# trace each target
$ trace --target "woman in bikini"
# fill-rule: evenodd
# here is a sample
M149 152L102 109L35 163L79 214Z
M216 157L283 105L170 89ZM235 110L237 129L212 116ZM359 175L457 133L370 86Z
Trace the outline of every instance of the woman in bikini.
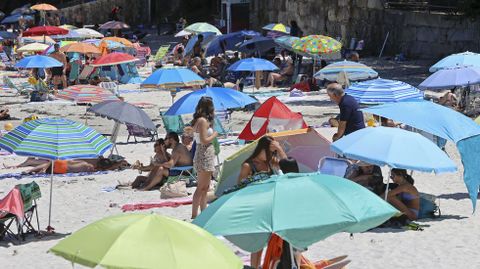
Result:
M388 192L387 201L400 211L407 216L409 220L417 220L420 206L420 198L418 190L413 186L414 182L413 178L409 175L407 173L405 169L392 169L390 178L392 179L394 183L398 184L398 186L392 190Z
M129 167L130 166L127 161L123 160L119 161L113 161L107 158L101 157L94 159L89 159L67 160L54 160L53 173L56 174L77 173L84 172L91 172L113 170ZM52 168L52 164L49 160L46 163L40 164L29 170L24 173L30 174L45 173L51 173Z

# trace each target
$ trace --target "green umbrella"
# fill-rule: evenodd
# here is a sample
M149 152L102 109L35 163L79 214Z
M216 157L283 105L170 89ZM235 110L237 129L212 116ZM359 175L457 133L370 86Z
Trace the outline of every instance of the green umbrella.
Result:
M197 22L199 23L195 23L188 26L184 29L185 31L193 33L198 34L205 32L211 32L217 34L215 35L220 35L222 34L220 30L214 26L208 23L202 22Z
M186 222L154 214L121 214L103 219L93 223L79 230L61 241L49 250L55 254L75 263L90 267L100 265L107 268L155 268L184 269L243 268L242 262L232 251L216 238L201 228Z
M265 182L253 183L240 190L222 196L201 213L193 222L215 235L222 235L239 247L250 252L256 252L266 245L272 232L275 233L296 247L302 249L331 235L341 232L362 232L379 225L398 213L396 209L369 190L349 180L333 176L314 173L312 174L290 174L279 176L275 176Z

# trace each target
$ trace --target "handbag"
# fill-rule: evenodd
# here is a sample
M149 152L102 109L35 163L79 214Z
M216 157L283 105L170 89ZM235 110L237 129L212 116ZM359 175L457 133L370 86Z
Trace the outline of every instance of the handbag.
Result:
M182 180L177 180L179 181L165 183L161 188L160 186L160 198L163 199L175 198L188 196L188 194L186 186L186 182Z

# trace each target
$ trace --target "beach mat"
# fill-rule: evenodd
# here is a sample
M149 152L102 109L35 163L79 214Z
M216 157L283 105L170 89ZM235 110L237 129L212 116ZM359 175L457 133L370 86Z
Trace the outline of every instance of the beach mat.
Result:
M154 208L171 207L178 207L182 205L188 205L192 204L192 197L186 197L182 198L168 199L158 203L146 203L130 204L126 204L121 207L122 211L124 212L140 210L145 210Z
M51 176L51 174L42 173L38 174L34 174L16 173L7 173L5 174L0 174L0 180L11 178L19 179L26 178L47 178ZM71 177L84 176L95 175L106 174L110 172L111 171L99 171L95 172L86 172L74 173L58 174L54 174L54 177Z

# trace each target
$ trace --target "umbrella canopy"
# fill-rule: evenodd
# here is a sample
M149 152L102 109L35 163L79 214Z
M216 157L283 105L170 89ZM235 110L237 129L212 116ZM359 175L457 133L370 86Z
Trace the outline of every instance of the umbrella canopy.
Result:
M22 17L27 21L32 21L34 18L31 16L24 15L20 14L16 14L5 17L1 22L2 24L6 24L17 23Z
M130 54L114 52L115 53L110 53L106 55L104 55L97 59L92 63L92 66L98 67L99 66L107 66L116 65L120 64L133 62L138 61L138 58L136 58L130 55Z
M153 130L157 130L155 125L147 114L143 110L138 107L131 104L124 102L110 101L106 101L95 105L86 110L95 114L115 121L121 123L127 123L134 124L146 129Z
M77 103L100 103L106 101L119 101L118 97L111 92L101 87L93 85L73 85L57 93L57 97L62 99L69 100L73 101Z
M68 34L69 31L65 29L59 27L51 26L38 26L27 29L25 32L23 32L22 36L33 36L52 35L64 35Z
M471 67L461 66L459 67L449 68L440 70L431 75L420 84L419 88L431 90L436 90L449 89L457 87L469 86L470 85L480 84L480 67Z
M294 51L293 50L293 43L301 38L285 35L283 36L281 36L274 39L274 42L278 45L286 49Z
M429 140L420 134L404 130L399 128L381 127L371 127L359 130L344 137L334 142L331 146L332 151L348 158L364 161L373 164L381 166L387 165L392 168L396 168L427 172L433 172L437 173L448 172L454 172L457 170L454 162L445 153Z
M144 80L141 85L142 87L153 88L167 88L165 89L177 88L193 86L202 86L205 84L205 80L189 69L187 68L162 68L157 70Z
M78 34L80 37L85 38L103 38L104 36L104 35L92 29L88 28L79 28L77 29L73 29L72 31Z
M468 52L464 52L450 55L442 59L431 67L430 67L429 71L431 72L435 72L442 69L453 68L459 66L471 66L480 67L480 54L466 51Z
M45 50L50 46L42 43L31 43L26 45L25 45L17 49L18 52L40 52Z
M197 34L205 32L212 32L216 34L216 35L220 35L222 34L220 30L214 26L208 23L202 22L197 22L199 23L195 23L188 26L184 29L185 31Z
M293 50L313 55L334 53L340 51L342 44L336 40L330 37L321 35L311 35L300 38L293 43Z
M393 102L397 102L415 99L423 99L423 92L408 84L400 81L384 79L377 78L379 79L369 80L356 83L347 88L345 92L355 98L360 104L380 104Z
M60 25L59 27L67 30L72 30L77 29L79 28L73 25L63 24L64 25Z
M270 179L262 182L252 183L242 189L222 196L206 208L193 222L215 235L222 235L245 251L254 252L264 248L273 232L296 248L303 249L336 233L345 232L355 233L365 231L379 225L400 212L367 189L347 179L315 173L316 174L290 174L279 176L274 176Z
M258 52L262 53L269 50L274 47L275 47L276 44L272 38L265 37L261 36L257 36L253 38L242 43L238 46L238 50L242 52L250 53L253 52Z
M192 33L184 30L179 31L176 35L175 33L175 37L182 37L192 35Z
M49 36L33 36L29 37L23 37L22 40L24 43L27 42L35 42L49 44L55 44L56 42Z
M0 31L0 37L2 37L4 39L14 39L18 36L15 33L6 31Z
M226 246L219 240L204 230L195 225L183 221L154 214L122 214L105 218L84 227L61 241L49 250L53 253L73 262L90 267L102 266L108 268L154 268L187 269L193 268L200 269L223 268L242 269L243 265L241 260Z
M314 75L316 79L326 79L331 81L335 81L338 76L341 72L345 72L347 75L349 80L353 81L371 79L378 77L378 73L371 68L363 64L356 62L349 61L345 60L346 61L341 61L330 64L326 66Z
M230 71L267 71L277 70L279 68L271 62L267 60L259 58L247 58L238 61L231 65L228 69Z
M203 96L207 96L212 98L214 105L216 111L223 111L229 109L245 107L247 105L258 102L257 100L241 92L231 89L226 88L208 87L203 89L195 91L183 96L170 107L164 115L174 115L191 114L195 112L195 108L199 101Z
M34 10L43 11L54 11L58 10L55 6L48 4L44 3L40 3L42 4L37 4L30 7L30 9Z
M239 31L223 35L217 36L206 45L205 54L207 56L215 55L220 53L224 53L227 50L236 50L237 48L236 44L243 42L247 37L251 37L260 36L260 33L253 31Z
M86 39L88 40L83 40L82 43L87 43L92 44L100 48L101 44L106 44L107 48L107 49L111 49L122 48L126 47L124 44L110 40L105 40L103 41L99 39Z
M100 26L99 29L126 29L130 28L130 26L123 22L119 21L108 21Z
M63 66L63 64L55 59L51 57L40 55L35 55L33 56L25 57L15 64L15 67L20 68L45 68L58 67Z
M35 11L30 9L31 4L26 4L18 8L15 8L11 13L11 15L18 15L27 14L31 14L35 13Z
M73 52L84 54L99 54L102 52L97 47L91 44L79 42L75 43L72 43L60 48L60 51L67 53L75 53Z
M128 40L124 38L118 37L105 37L100 40L102 41L112 41L117 42L129 47L133 47L133 43Z
M271 31L275 31L287 34L290 34L290 27L283 25L285 24L279 23L271 23L261 28L264 30Z

